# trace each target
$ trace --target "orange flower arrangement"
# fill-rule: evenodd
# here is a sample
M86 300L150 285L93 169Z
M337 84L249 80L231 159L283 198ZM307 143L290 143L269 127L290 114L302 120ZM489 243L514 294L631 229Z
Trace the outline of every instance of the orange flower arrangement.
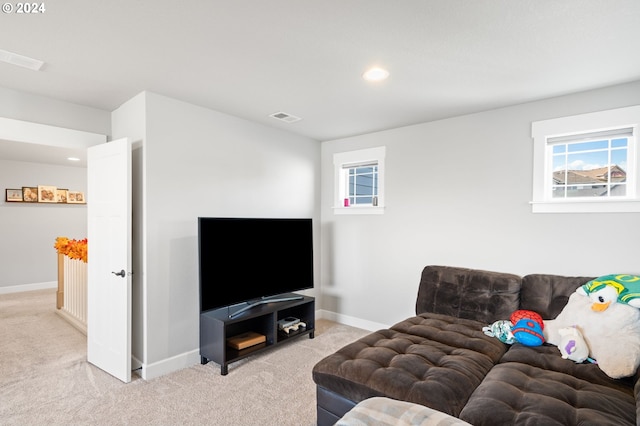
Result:
M88 258L88 247L87 238L80 240L71 239L71 240L66 237L57 237L54 246L55 250L56 248L57 253L65 255L72 259L80 260L87 264Z

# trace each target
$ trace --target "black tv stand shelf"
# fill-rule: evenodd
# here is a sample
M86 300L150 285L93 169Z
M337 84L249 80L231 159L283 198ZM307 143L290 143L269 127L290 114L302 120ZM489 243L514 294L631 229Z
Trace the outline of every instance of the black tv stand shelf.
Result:
M277 301L269 302L265 301L235 316L234 309L225 307L200 313L200 349L201 363L205 364L212 361L220 365L222 375L228 374L228 365L233 362L304 335L314 338L315 326L315 298L292 293L278 296L278 298L290 298L294 300ZM266 341L240 350L227 345L227 339L248 332L254 332L266 336ZM307 326L287 334L278 329L277 321L287 317L297 317Z

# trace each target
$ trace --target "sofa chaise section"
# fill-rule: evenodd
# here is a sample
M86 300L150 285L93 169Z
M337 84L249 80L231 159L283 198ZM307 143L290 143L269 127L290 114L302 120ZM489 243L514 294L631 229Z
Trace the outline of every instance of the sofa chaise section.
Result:
M518 307L521 279L515 275L448 267L432 266L423 270L416 306L416 316L407 319L387 329L374 332L343 348L318 363L313 370L313 377L318 389L318 425L333 424L358 402L371 397L382 396L417 403L457 417L469 396L506 351L507 347L497 339L486 336L481 329L491 317L508 315Z

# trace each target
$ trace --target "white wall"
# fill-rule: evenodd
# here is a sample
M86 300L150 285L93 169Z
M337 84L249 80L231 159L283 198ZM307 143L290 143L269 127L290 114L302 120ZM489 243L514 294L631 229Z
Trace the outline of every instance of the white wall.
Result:
M421 269L429 263L495 270L520 274L537 273L594 276L611 273L640 273L640 237L639 214L532 214L530 204L532 193L532 121L640 104L640 82L629 84L387 131L322 143L322 308L357 325L363 323L392 324L413 314ZM386 145L386 210L383 216L335 216L332 211L333 183L333 153Z
M0 262L3 272L0 276L0 292L12 292L57 286L57 254L53 247L56 237L61 236L78 239L86 238L87 221L85 205L64 205L40 203L26 203L4 202L4 193L0 206L0 232L3 242L0 246ZM18 189L24 186L49 185L82 191L86 191L86 168L68 167L4 160L0 160L0 187Z
M312 217L319 220L319 168L320 146L316 141L155 94L146 92L146 132L143 145L144 169L144 238L146 264L143 271L145 291L145 347L143 377L150 378L199 361L198 266L197 235L197 216ZM318 238L319 224L315 224Z

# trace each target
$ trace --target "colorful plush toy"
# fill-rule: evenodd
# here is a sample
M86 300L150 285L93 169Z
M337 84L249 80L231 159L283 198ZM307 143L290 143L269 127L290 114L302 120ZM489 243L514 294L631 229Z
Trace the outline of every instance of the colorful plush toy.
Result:
M587 360L591 360L589 357L589 348L577 326L572 326L570 327L565 327L558 330L561 337L558 347L561 353L563 359L569 359L577 363L581 363Z
M638 300L636 294L631 285L635 280L628 280L625 275L614 275L616 285L608 283L610 275L593 280L578 288L571 296L560 314L553 320L544 321L544 335L547 342L560 347L563 342L559 330L566 327L576 326L580 330L589 350L589 356L597 361L598 365L605 374L615 379L634 375L640 364L640 310L634 307ZM611 290L604 287L612 287L619 296L614 299L605 297ZM594 303L605 304L605 309L598 305L593 309Z
M488 326L482 329L485 334L491 337L496 337L502 342L508 344L512 344L516 342L516 340L512 332L512 323L508 320L499 320Z
M511 314L510 319L512 324L517 324L520 320L525 319L529 319L534 321L538 323L543 330L544 328L544 322L542 317L536 312L529 310L516 310Z
M512 331L517 342L527 346L541 346L544 342L544 338L543 334L544 322L541 316L536 312L529 310L516 310L510 315L510 320L513 325Z
M513 327L512 331L516 340L520 343L526 346L539 346L543 344L545 340L542 327L536 320L528 318L522 318Z

